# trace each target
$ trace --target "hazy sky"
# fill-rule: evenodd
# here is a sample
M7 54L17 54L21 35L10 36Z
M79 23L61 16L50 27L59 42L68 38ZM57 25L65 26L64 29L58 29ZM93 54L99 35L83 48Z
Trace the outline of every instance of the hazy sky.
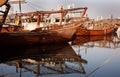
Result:
M116 18L119 17L120 17L120 0L26 0L27 4L23 4L22 7L22 11L32 11L43 10L47 10L56 9L58 4L62 4L66 9L67 7L67 5L70 4L74 3L75 7L88 7L87 13L90 18L96 18L98 16L103 16L103 18L105 18L109 16L110 18L110 15L114 15L112 16Z

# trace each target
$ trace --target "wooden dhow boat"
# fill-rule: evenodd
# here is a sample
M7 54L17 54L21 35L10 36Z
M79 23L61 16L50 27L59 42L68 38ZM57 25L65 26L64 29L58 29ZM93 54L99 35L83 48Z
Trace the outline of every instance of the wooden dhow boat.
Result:
M89 24L89 22L85 24L81 27L78 28L76 34L77 35L107 35L113 32L114 30L114 26L112 26L112 25L107 23L103 21L98 21L100 22L96 21L92 22L94 21L90 22Z
M106 35L112 33L114 30L114 28L112 28L101 30L91 30L79 28L76 33L76 35Z
M83 18L86 12L87 8L88 7L80 8L64 9L63 9L56 11L41 11L25 13L21 13L20 19L19 22L22 22L22 20L21 18L25 16L27 17L31 17L31 20L33 20L32 17L35 17L37 20L35 29L31 30L26 30L22 29L22 31L20 26L20 30L18 28L18 31L15 31L14 26L10 32L9 29L11 27L5 28L9 30L8 31L2 32L3 26L3 25L5 22L6 17L7 17L10 7L6 6L7 11L6 9L5 13L3 12L1 13L5 14L4 19L4 21L1 22L0 29L1 33L0 34L0 41L1 45L0 46L15 46L22 45L20 46L25 45L32 45L45 44L66 42L72 39L72 37L76 31L77 29L87 18ZM52 14L58 14L61 16L55 21L57 21L57 25L56 23L52 24L51 23L47 24L46 23L47 20L45 20ZM81 13L80 16L81 17L78 17L73 20L73 18L67 18L65 17L69 11L72 12ZM4 4L10 5L6 2ZM63 20L65 20L64 24L63 21ZM17 25L21 26L19 24ZM42 24L42 28L41 26ZM47 15L47 18L46 17Z

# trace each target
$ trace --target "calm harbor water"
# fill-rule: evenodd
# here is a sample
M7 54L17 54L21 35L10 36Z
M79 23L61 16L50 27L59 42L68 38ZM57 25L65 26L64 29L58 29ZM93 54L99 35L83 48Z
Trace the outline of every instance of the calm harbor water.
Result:
M39 46L35 47L19 48L6 48L0 49L0 77L119 77L120 75L120 60L119 62L120 54L120 38L119 38L115 35L110 35L108 36L78 36L71 42L62 44L58 44Z

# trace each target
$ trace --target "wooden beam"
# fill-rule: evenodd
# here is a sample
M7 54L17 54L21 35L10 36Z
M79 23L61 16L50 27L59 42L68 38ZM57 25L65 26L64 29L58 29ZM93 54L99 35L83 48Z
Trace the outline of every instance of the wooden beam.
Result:
M0 31L1 33L2 25L3 24L4 24L7 16L10 9L10 4L5 4L6 8L4 13L2 17L2 19L0 23Z
M47 15L58 13L64 13L62 12L68 13L70 11L80 10L84 10L85 11L84 14L86 12L87 8L88 7L80 7L82 8L78 8L66 9L58 10L46 11L39 11L26 13L21 13L22 16L28 16L35 15L35 16L39 14L49 14Z

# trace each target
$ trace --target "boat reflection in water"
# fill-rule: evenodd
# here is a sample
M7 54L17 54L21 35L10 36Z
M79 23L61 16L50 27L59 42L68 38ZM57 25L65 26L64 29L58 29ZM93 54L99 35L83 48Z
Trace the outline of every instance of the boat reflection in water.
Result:
M120 39L115 35L107 35L103 36L76 36L76 37L72 42L72 46L76 53L81 54L81 56L86 58L88 62L87 67L85 66L83 67L87 70L86 71L85 77L111 77L115 76L118 77L120 76L119 72L120 70L119 66L120 62L118 60L120 56L119 52L120 50Z
M117 46L119 42L119 41L118 37L115 35L105 35L101 36L75 36L77 37L73 40L75 41L72 41L72 45L75 46L75 45L78 46L91 47L97 47L110 48L115 48L119 46Z
M0 76L4 76L25 77L29 77L27 76L34 77L44 75L46 76L60 74L75 73L79 73L84 74L86 73L82 64L87 64L87 61L83 59L82 58L81 56L76 54L72 48L68 43L64 43L66 44L61 44L57 45L57 44L42 46L35 47L19 48L15 49L9 48L1 49L0 56Z

